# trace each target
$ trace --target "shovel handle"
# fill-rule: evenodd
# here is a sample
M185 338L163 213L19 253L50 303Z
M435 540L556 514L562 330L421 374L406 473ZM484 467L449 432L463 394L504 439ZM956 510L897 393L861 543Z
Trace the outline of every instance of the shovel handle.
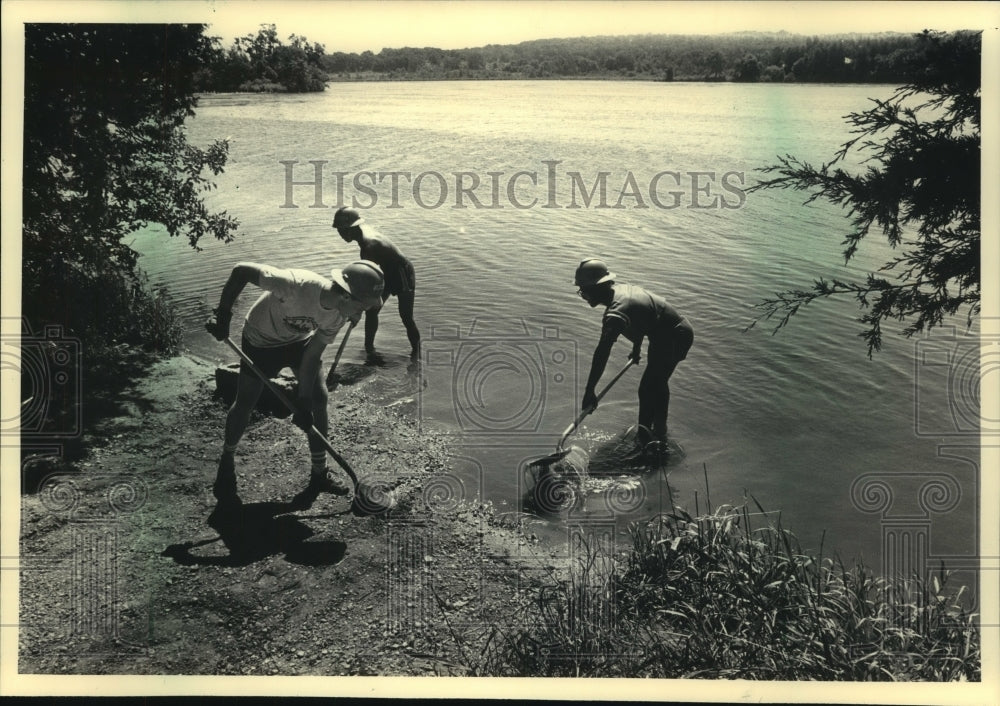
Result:
M600 401L617 381L626 373L631 366L635 364L634 360L630 358L628 362L609 382L596 396L596 402ZM591 413L592 410L584 410L578 416L572 424L566 429L561 437L557 446L558 451L562 450L564 442L583 420L587 416Z
M259 377L271 392L294 414L296 410L296 406L290 398L276 385L271 381L238 345L233 342L228 336L224 341L255 374ZM322 443L327 451L348 475L356 487L359 482L355 473L344 458L340 456L326 437L314 425L307 432L315 435ZM343 349L343 342L340 348Z
M351 321L349 326L339 346L329 374L332 374L336 369L342 356L350 334L358 323L358 321Z

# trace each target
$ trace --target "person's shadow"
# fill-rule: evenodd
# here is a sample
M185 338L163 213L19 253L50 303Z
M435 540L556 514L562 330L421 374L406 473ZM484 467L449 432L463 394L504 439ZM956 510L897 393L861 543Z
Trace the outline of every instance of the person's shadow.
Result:
M182 565L246 566L274 555L283 554L285 559L292 563L310 566L334 565L340 562L346 554L346 544L341 541L306 541L315 533L297 517L287 513L303 509L300 503L266 502L243 504L237 497L218 504L208 518L208 524L220 534L216 538L170 545L161 553ZM227 555L198 555L191 550L221 541L228 551Z

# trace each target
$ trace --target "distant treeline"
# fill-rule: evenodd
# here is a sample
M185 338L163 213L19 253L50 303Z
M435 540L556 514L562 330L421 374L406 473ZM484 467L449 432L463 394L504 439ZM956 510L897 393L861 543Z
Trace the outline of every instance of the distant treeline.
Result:
M837 35L808 37L783 33L739 33L713 36L653 35L534 40L513 45L490 45L470 49L404 48L356 53L326 52L325 47L292 35L290 45L281 44L272 25L263 25L257 36L240 37L228 51L216 46L216 59L203 73L199 90L233 91L257 90L322 91L324 81L371 80L513 79L578 78L686 81L904 83L919 69L924 46L919 35L893 33Z
M658 80L789 81L895 83L905 79L917 48L916 36L899 34L806 37L784 33L770 34L744 33L714 36L656 35L537 40L513 45L490 45L475 49L447 50L431 48L384 49L377 54L336 52L322 56L321 65L336 78L360 77L370 73L386 79L509 78L628 78Z

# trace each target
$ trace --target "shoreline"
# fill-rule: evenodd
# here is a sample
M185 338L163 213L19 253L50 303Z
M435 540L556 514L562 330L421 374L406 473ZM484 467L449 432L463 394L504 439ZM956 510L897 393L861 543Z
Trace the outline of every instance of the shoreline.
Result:
M226 407L214 389L214 367L186 354L154 360L133 349L131 378L114 396L119 410L86 430L82 454L69 463L46 466L44 456L22 463L22 478L39 473L37 491L21 490L19 675L470 676L555 676L952 681L981 680L978 617L959 603L966 588L950 586L944 567L932 584L890 583L863 569L803 554L792 534L778 527L754 528L746 507L726 507L693 516L681 507L632 533L631 550L604 552L600 533L573 535L578 550L560 554L538 539L523 513L500 513L491 505L448 493L451 463L448 434L417 428L399 404L384 404L370 375L352 384L352 395L331 398L332 442L365 478L383 480L394 488L399 504L385 516L355 517L348 498L323 495L310 503L294 500L307 483L309 458L304 436L286 420L255 412L236 456L240 505L219 507L211 493ZM893 622L900 600L909 612L902 629ZM857 660L858 647L873 650L870 659Z
M449 450L445 436L417 429L396 406L374 402L360 381L350 398L331 396L331 440L362 476L384 478L395 487L401 503L386 517L357 518L350 514L349 499L322 495L308 508L295 508L290 501L308 479L308 450L303 436L288 421L255 413L237 453L238 490L243 505L236 515L219 510L211 493L226 407L214 392L214 365L196 356L185 354L156 361L119 395L119 414L104 419L86 440L84 456L40 478L38 493L22 493L20 673L51 674L465 675L462 654L491 625L531 601L527 587L558 575L562 560L517 519L480 502L457 502L433 477L449 469ZM80 543L93 561L79 565ZM344 620L353 622L348 630L329 629ZM81 571L90 590L80 595Z
M676 78L669 81L659 78L651 77L593 76L586 77L576 76L523 77L463 77L457 78L435 77L374 77L352 78L339 77L326 79L326 84L383 83L416 83L420 82L433 83L456 82L550 82L557 81L580 82L619 82L640 83L728 85L756 85L771 86L776 85L799 86L897 86L894 82L822 81L767 81L745 82L722 79ZM265 91L198 91L197 96L236 95L306 95L325 92L325 88L321 91L287 91L283 90Z

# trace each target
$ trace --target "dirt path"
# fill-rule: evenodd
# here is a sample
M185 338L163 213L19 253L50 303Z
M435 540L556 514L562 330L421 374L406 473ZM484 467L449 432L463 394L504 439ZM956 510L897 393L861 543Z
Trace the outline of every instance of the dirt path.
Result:
M29 464L26 473L51 473L36 492L22 495L19 673L93 674L464 675L478 662L496 623L527 612L538 581L550 580L559 563L517 519L497 515L490 506L455 503L433 480L451 468L446 438L418 429L399 406L382 407L366 396L364 383L331 398L331 440L361 475L372 473L396 486L401 503L387 517L357 518L349 512L349 499L323 495L306 508L290 502L307 481L308 455L304 437L285 420L256 414L236 456L241 508L229 512L217 507L210 490L218 457L225 405L214 396L213 367L185 356L158 362L121 395L118 412L86 441L87 454L68 468Z

